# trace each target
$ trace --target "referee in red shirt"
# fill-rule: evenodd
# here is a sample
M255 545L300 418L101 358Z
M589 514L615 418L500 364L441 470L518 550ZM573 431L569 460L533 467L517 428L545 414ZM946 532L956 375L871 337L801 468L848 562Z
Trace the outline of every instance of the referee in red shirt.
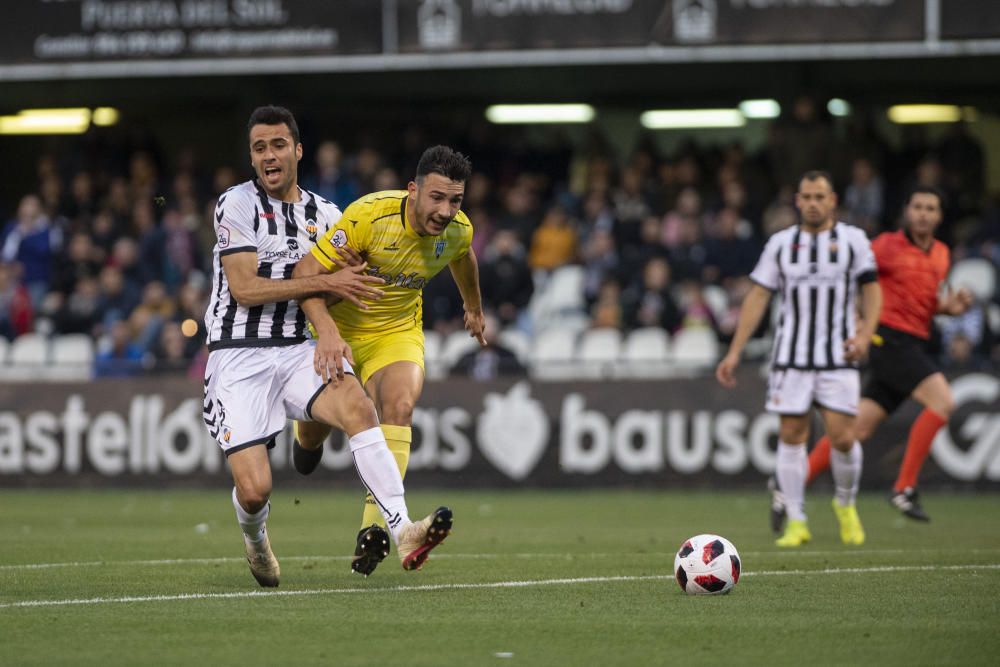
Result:
M878 278L884 300L877 331L870 348L869 377L862 393L856 426L857 439L863 443L874 433L875 429L910 396L925 407L912 425L904 457L890 499L891 504L909 518L926 522L930 519L919 503L916 487L920 470L930 451L935 435L947 422L955 408L950 386L936 363L925 350L935 314L961 315L972 305L972 295L965 289L941 291L950 267L950 254L946 245L934 238L934 232L942 220L942 194L933 188L919 187L911 192L904 209L904 225L900 231L882 233L871 243L878 267ZM830 440L824 435L809 456L809 482L829 467ZM772 511L783 515L781 498L773 498ZM772 516L773 524L781 520Z

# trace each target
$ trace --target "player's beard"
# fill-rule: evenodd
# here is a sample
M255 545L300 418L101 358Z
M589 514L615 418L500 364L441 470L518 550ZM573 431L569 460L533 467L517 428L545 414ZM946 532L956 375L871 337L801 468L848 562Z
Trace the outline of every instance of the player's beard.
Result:
M826 222L829 217L819 214L814 216L804 213L802 217L802 220L805 226L811 229L816 229L822 227Z
M272 183L268 178L266 173L257 174L262 186L269 195L277 199L282 199L292 188L296 182L296 174L294 169L290 169L285 165L281 165L277 180Z

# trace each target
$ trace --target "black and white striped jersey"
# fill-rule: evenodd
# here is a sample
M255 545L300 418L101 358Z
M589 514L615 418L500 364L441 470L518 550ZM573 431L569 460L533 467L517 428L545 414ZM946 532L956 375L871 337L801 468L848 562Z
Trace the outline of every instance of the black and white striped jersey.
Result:
M780 315L772 356L772 367L776 369L825 370L855 367L845 360L843 344L856 330L856 301L859 286L877 279L875 258L865 233L859 228L838 222L830 229L816 234L807 232L798 225L779 231L769 239L750 278L768 290L780 292Z
M258 276L279 280L290 278L297 262L309 253L316 240L339 220L341 212L334 204L308 191L299 189L300 199L298 203L287 203L269 197L254 179L232 187L220 196L215 211L214 225L217 241L213 251L213 283L212 296L205 317L209 350L237 347L250 347L294 344L305 340L309 337L305 315L294 300L247 307L238 303L230 291L228 280L222 267L221 258L231 253L252 252L257 256Z

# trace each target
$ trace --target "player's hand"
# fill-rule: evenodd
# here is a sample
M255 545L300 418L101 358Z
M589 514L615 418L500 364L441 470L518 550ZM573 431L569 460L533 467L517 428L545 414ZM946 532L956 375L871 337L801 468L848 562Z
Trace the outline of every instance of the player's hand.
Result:
M336 265L341 269L345 269L349 267L362 265L366 262L361 254L356 250L348 246L342 246L335 249L335 255L331 258Z
M852 363L859 362L867 356L870 344L870 339L859 336L855 336L848 339L844 343L844 356L845 360Z
M382 298L385 292L372 286L386 284L383 279L365 274L367 263L351 266L332 274L325 274L321 277L325 285L325 291L337 297L348 300L363 310L368 310L368 305L362 300L376 301Z
M470 333L470 337L474 337L482 347L486 347L487 343L484 336L485 328L485 318L482 310L475 310L465 309L464 316L464 325L466 330Z
M734 388L737 384L734 372L740 363L739 356L729 353L718 364L715 372L716 378L721 385L727 388Z
M338 333L327 333L318 339L314 352L314 369L324 383L331 382L335 388L343 380L345 375L343 365L345 358L352 366L354 363L351 348Z

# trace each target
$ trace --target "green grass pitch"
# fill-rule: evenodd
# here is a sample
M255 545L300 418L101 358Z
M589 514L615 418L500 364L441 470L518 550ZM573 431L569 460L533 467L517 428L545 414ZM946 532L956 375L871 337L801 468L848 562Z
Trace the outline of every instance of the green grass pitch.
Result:
M827 492L812 492L808 507L814 542L798 550L777 550L767 527L767 500L763 493L612 491L422 491L409 494L410 510L419 517L441 502L453 506L456 530L419 573L402 572L394 552L368 580L350 573L348 564L360 510L359 493L278 488L273 496L269 532L282 568L281 587L274 592L262 591L248 572L226 485L214 491L0 491L0 663L4 665L537 665L959 665L996 664L1000 642L1000 495L928 495L925 504L934 522L924 526L901 518L880 495L864 495L858 506L869 537L863 548L840 545ZM711 531L729 538L742 554L744 575L728 597L688 597L671 578L674 553L685 537Z

